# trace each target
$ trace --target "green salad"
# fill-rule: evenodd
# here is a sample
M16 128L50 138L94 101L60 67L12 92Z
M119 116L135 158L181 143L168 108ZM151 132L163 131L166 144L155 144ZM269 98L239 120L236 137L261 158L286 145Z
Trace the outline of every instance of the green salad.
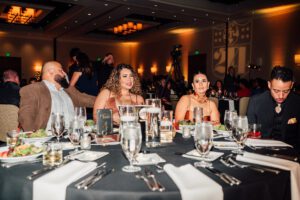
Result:
M179 125L194 125L196 124L192 121L188 120L181 120L180 122L179 120Z
M225 125L219 124L220 125L215 125L214 128L215 130L226 131Z
M39 138L46 137L48 136L46 130L44 129L40 129L36 131L31 133L24 134L24 138Z
M43 149L41 147L37 147L37 146L30 144L32 145L28 144L23 144L25 145L22 145L15 147L13 151L9 153L9 156L7 157L19 157L31 155L37 154L42 152Z
M88 126L94 126L95 124L93 120L86 120L85 125Z

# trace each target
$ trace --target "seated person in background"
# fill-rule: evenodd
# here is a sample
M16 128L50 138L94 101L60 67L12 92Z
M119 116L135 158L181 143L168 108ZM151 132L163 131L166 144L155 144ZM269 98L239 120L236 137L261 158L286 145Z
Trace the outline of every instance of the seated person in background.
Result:
M209 87L209 82L205 74L198 72L193 77L193 81L192 85L194 92L193 94L185 95L181 97L176 107L175 114L175 118L176 122L183 120L189 120L193 121L194 117L193 116L193 112L194 108L199 106L203 108L203 116L204 121L210 121L214 123L215 124L219 124L220 122L220 115L218 109L213 101L209 100L206 95L206 93Z
M42 81L24 87L20 90L21 102L20 100L19 118L19 122L24 131L28 131L37 130L42 128L47 130L51 129L51 113L63 113L65 121L65 127L68 128L70 122L75 114L74 111L74 107L80 106L91 107L94 105L95 97L79 92L76 88L72 87L68 87L68 83L66 79L66 74L63 70L61 64L55 61L51 61L44 64L42 71Z
M216 97L220 97L224 95L224 91L223 84L221 80L217 80L211 90L211 96Z
M291 90L293 86L293 74L292 70L286 67L274 67L271 73L271 78L268 83L269 91L254 96L250 99L248 108L247 113L249 123L258 123L262 125L261 130L262 134L262 138L271 138L283 141L294 146L300 153L300 102L300 97L292 92Z
M19 92L20 88L19 84L20 85L19 77L16 71L12 70L5 70L3 73L3 83L0 84L0 104L9 104L17 106L19 106L20 97Z
M93 116L95 121L97 121L97 109L111 109L112 111L114 124L119 124L120 120L118 106L121 105L137 105L144 104L144 100L141 94L142 94L140 81L137 74L130 65L123 64L119 64L118 66L114 68L109 78L99 94L96 99L94 106Z
M251 92L248 85L249 85L247 80L245 79L240 79L239 83L239 87L237 91L237 95L239 98L244 97L249 97L251 94Z
M169 80L167 84L166 80L167 81L165 77L162 77L159 84L156 89L156 97L160 99L161 99L162 106L164 106L165 110L172 110L172 106L170 97L171 93L171 81Z

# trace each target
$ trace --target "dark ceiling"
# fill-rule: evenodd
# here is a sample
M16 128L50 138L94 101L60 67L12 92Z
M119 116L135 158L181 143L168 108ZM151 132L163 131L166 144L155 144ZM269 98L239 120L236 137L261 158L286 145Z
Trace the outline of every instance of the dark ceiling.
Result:
M129 39L142 36L154 30L164 31L169 29L183 26L206 27L221 23L225 23L226 19L231 19L251 16L253 10L263 8L298 2L297 0L58 0L54 1L48 0L22 0L10 1L0 1L0 10L1 14L0 21L0 31L16 31L20 32L25 31L33 33L38 33L55 38L84 38ZM6 13L11 5L17 5L23 7L29 7L43 10L42 15L34 19L31 24L25 25L8 23L5 19ZM113 34L113 26L121 24L128 21L141 22L144 24L143 30L126 36Z

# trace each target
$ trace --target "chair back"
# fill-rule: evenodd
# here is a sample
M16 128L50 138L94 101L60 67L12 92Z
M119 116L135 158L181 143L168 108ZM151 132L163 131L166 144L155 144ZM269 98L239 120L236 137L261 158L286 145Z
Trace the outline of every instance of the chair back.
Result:
M242 97L241 99L240 97L239 104L239 115L246 115L247 111L247 109L250 97Z
M209 97L209 100L213 101L216 105L217 109L218 107L219 102L218 98L214 97Z
M0 141L2 141L6 142L6 133L11 130L16 130L18 127L18 113L19 109L18 107L14 105L4 104L0 104Z

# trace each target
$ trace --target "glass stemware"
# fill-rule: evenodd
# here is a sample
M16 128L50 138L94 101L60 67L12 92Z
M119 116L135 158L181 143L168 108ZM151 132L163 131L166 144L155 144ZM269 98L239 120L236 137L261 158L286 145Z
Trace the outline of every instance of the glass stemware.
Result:
M232 130L232 135L235 141L238 145L238 146L237 150L233 151L233 153L240 154L244 153L243 152L242 149L244 148L245 142L247 138L248 134L248 118L245 116L238 116L233 119Z
M130 123L128 124L124 124L121 135L121 145L124 153L130 163L130 165L124 166L122 169L123 171L133 173L131 172L136 172L141 170L141 168L137 166L134 166L133 163L137 156L141 148L142 140L141 127L139 123Z
M59 142L59 138L63 133L65 129L65 125L64 116L62 114L58 113L52 113L51 125L52 133L57 137L57 141Z
M232 125L233 119L237 116L237 112L235 111L225 110L224 119L224 124L227 131L231 131L232 129Z
M71 121L69 130L69 134L68 135L70 140L72 144L77 145L79 145L80 141L80 138L83 133L83 130L81 126L80 128L80 121L76 118L75 117L73 121Z
M195 146L197 150L201 157L201 161L199 162L195 162L194 165L196 167L210 167L213 165L209 162L205 161L205 159L209 152L213 144L213 128L212 124L205 122L198 124L195 127L195 133L194 140Z
M138 118L137 111L135 107L136 106L128 105L121 105L119 106L120 120L122 122L132 122L132 121L136 122Z
M80 126L83 128L87 119L86 108L84 107L75 107L75 117L79 119L80 123Z

